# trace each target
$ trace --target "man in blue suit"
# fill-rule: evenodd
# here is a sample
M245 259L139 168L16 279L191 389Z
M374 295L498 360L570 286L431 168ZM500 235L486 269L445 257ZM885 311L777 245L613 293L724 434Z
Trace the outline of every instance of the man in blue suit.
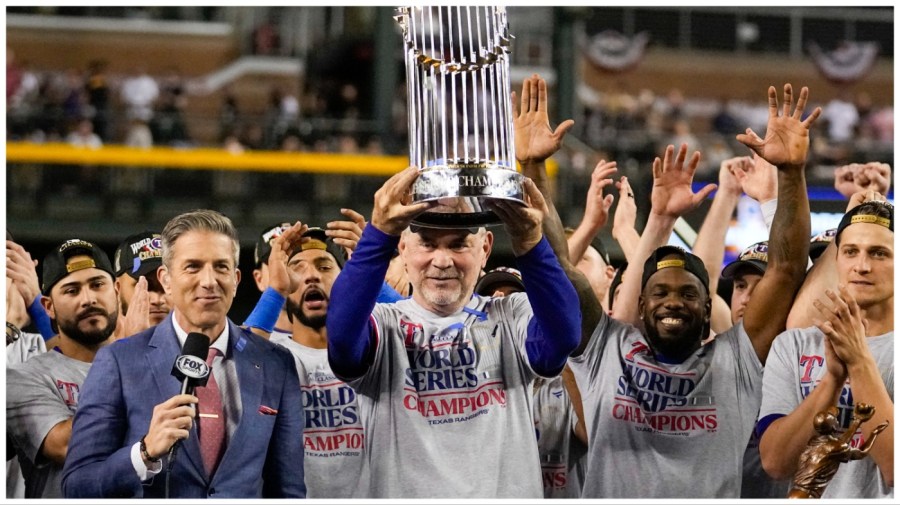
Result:
M290 352L233 324L227 317L241 275L237 267L239 244L236 230L228 218L213 210L196 210L174 217L162 231L163 265L157 274L175 310L159 325L105 347L98 354L83 387L65 464L62 484L65 497L93 498L130 497L216 498L305 497L302 437L304 421L297 372ZM189 332L201 332L210 339L211 369L209 384L196 388L196 395L180 394L181 382L170 374ZM213 432L219 434L218 442L199 441ZM169 457L171 447L181 441L173 462ZM198 404L199 418L193 418L193 407ZM206 399L217 388L216 401ZM214 404L218 406L204 414L204 408Z

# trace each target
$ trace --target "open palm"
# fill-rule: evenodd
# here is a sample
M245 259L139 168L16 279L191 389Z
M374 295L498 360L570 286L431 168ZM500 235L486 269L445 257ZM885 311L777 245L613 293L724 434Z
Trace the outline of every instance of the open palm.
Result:
M821 113L821 108L817 107L806 119L802 121L802 115L808 99L808 88L802 87L796 106L792 113L793 101L793 92L790 84L785 84L782 111L779 115L776 89L771 85L768 91L769 117L766 129L765 139L760 138L755 132L748 128L744 134L737 135L737 140L743 143L775 167L792 166L804 166L809 148L809 129Z
M516 103L516 94L512 94L512 104L514 111L515 151L516 159L522 163L533 162L542 162L558 151L565 135L574 124L572 120L565 121L557 127L555 131L550 128L547 109L547 89L546 82L535 73L531 78L524 80L522 87L521 105Z

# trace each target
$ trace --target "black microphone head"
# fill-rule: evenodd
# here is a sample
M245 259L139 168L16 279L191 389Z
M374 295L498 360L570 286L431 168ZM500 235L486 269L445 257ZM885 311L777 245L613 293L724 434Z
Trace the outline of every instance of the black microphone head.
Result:
M192 386L204 386L207 382L210 371L209 367L206 363L206 359L209 353L210 341L208 337L201 333L195 332L188 334L182 349L182 354L177 357L173 366L172 375L181 381L188 380Z

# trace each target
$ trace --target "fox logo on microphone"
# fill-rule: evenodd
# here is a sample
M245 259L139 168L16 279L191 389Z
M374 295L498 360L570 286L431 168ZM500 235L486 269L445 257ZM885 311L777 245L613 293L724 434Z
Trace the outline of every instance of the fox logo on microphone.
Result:
M175 362L175 368L185 377L200 380L207 378L210 372L209 366L207 365L205 361L196 356L190 355L180 355Z

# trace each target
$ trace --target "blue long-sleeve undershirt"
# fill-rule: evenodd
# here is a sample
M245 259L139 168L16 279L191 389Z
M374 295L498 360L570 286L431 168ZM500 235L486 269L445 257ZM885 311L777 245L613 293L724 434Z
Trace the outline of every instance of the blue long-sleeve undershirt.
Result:
M394 250L399 242L399 237L390 236L371 226L366 227L352 257L334 283L326 321L329 359L332 369L339 377L352 378L361 376L372 363L375 345L375 334L368 318L373 309ZM577 347L580 332L581 318L576 292L555 257L546 239L542 239L532 250L517 259L517 264L523 275L526 291L535 315L527 326L526 351L531 367L540 375L553 376L560 372L569 353Z

